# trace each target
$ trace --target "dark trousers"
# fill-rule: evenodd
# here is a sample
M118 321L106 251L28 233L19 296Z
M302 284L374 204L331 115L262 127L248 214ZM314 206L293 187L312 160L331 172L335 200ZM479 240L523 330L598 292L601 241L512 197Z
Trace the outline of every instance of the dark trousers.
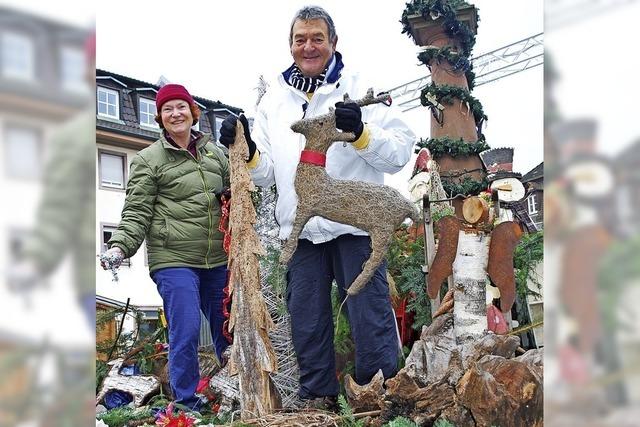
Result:
M332 280L337 282L341 302L346 294L346 288L361 271L363 264L370 255L370 238L363 236L344 235L323 244L314 244L307 240L299 240L297 249L290 262L287 277L287 306L291 316L292 338L300 370L300 385L299 396L304 399L338 395L339 385L337 381L333 341L334 327L331 298ZM390 301L388 284L386 278L386 262L377 269L371 280L358 295L349 297L343 308L348 317L355 346L355 381L362 385L368 383L378 370L382 369L385 379L396 374L399 351L399 342L395 318Z
M191 268L166 268L157 270L151 275L163 300L163 305L169 332L169 354L168 358L170 383L176 402L197 410L198 400L195 396L196 387L200 378L198 358L198 347L201 323L200 310L204 313L210 324L214 347L219 360L228 343L222 333L224 318L222 311L227 269L225 265L211 269Z

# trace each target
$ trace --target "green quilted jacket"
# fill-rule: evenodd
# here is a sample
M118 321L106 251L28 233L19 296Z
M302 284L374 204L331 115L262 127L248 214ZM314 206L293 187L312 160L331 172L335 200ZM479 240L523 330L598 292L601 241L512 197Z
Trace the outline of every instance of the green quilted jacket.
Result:
M127 257L132 257L146 238L148 261L150 272L167 267L187 267L210 268L226 264L227 257L222 248L223 234L218 231L221 209L215 193L229 186L229 173L228 160L220 149L210 142L210 135L202 133L196 144L197 158L193 157L187 150L174 147L163 136L152 145L140 151L132 160L121 221L108 244L121 248Z

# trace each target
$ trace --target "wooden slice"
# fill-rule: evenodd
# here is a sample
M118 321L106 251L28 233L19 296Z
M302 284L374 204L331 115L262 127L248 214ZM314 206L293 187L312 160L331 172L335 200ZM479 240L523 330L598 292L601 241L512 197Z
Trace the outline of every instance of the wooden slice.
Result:
M471 224L477 224L481 222L487 222L489 215L489 211L488 204L482 199L476 196L472 196L467 198L463 203L462 210L465 221Z

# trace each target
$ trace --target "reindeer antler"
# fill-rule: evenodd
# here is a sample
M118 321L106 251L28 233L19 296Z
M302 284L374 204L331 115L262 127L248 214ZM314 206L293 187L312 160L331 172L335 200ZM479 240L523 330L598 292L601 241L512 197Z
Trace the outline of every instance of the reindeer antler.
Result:
M344 103L355 103L361 107L369 105L378 103L382 103L389 104L391 101L391 97L389 93L383 92L376 96L373 95L373 88L368 88L366 96L358 100L351 100L347 92L344 96Z

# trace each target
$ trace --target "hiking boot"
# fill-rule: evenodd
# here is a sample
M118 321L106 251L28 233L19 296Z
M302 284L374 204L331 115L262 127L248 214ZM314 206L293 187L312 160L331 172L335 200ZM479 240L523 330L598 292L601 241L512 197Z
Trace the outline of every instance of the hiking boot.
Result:
M324 397L320 397L308 399L304 399L301 409L312 409L328 411L333 412L338 412L339 408L338 409L337 398L333 396L326 396Z

